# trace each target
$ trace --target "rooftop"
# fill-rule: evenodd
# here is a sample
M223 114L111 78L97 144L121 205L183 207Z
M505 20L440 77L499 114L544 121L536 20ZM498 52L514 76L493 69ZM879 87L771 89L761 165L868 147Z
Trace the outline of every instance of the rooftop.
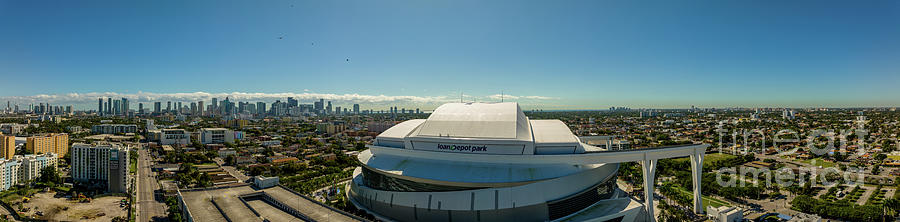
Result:
M259 213L261 217L275 221L303 221L298 218L286 213L270 204L259 201L248 201L248 204L243 204L239 198L239 196L260 192L264 192L279 201L298 211L303 215L315 221L358 221L358 219L350 217L330 209L279 186L258 190L253 189L249 186L237 186L231 187L193 191L182 191L183 198L195 221L226 221L226 216L233 221L262 221L249 209L248 205Z
M469 138L511 139L524 138L530 138L529 126L528 120L517 103L508 102L506 103L449 103L440 106L425 120L414 134L418 136Z

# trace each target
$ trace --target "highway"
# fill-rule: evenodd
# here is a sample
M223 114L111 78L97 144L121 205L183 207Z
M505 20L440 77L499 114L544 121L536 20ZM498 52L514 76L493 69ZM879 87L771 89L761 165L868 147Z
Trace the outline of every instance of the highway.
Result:
M138 222L159 221L167 221L166 214L166 206L163 202L159 202L154 199L154 190L159 190L159 183L157 183L155 175L156 173L151 170L152 158L147 149L139 149L140 156L138 163L137 187L138 193L136 201L138 202L136 216Z

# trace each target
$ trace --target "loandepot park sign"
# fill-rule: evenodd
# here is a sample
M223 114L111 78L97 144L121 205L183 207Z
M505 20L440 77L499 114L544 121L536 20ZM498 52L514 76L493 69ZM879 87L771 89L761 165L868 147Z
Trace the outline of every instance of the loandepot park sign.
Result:
M521 155L524 151L524 144L476 144L454 143L427 142L423 141L412 141L413 149L418 150L422 150L442 152L489 154L516 154Z
M441 150L447 150L461 152L487 152L488 150L486 145L458 145L452 144L450 145L437 143L437 148Z

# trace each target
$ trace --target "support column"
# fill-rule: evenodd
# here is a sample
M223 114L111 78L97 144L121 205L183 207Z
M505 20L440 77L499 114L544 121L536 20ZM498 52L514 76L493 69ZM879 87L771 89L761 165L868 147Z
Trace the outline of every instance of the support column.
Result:
M655 183L654 184L656 170L657 160L653 159L651 160L646 158L642 162L643 177L644 183L645 208L648 215L648 221L655 222L656 220L654 213L654 209L653 202Z
M691 161L691 166L693 186L693 195L694 213L701 214L704 212L702 200L701 186L702 182L702 165L705 152L705 149L695 149L693 153L690 157Z

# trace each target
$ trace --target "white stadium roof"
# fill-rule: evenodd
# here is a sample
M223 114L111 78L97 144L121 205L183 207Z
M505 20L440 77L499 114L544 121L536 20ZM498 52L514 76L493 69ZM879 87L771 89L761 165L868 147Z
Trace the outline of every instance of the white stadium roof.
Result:
M432 113L415 134L417 136L472 138L511 139L522 139L530 137L528 120L516 103L449 103L439 107Z
M550 154L579 153L584 151L579 140L563 122L558 120L529 120L517 103L509 102L505 103L451 103L440 106L426 119L418 119L410 120L397 124L376 137L376 145L388 147L447 152L455 150L440 146L449 145L460 145L487 146L484 153L505 154Z

